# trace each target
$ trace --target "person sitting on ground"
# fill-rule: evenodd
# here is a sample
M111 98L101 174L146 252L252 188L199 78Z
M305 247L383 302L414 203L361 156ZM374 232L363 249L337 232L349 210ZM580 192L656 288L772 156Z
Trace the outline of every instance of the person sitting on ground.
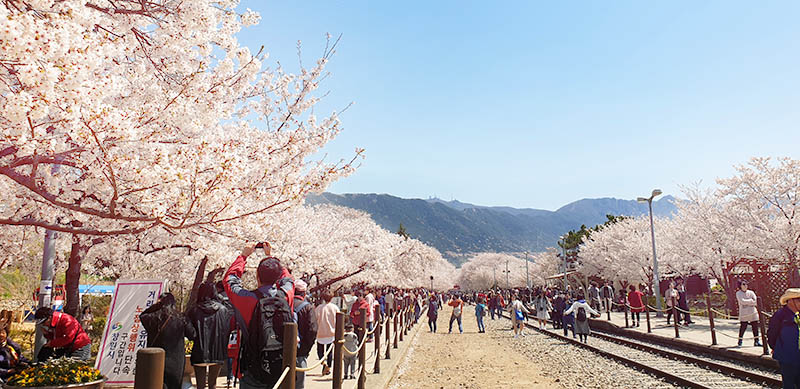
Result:
M184 374L185 362L185 338L195 338L195 331L184 315L175 309L175 297L170 293L163 293L155 303L140 314L140 320L147 333L147 347L158 347L165 350L165 360L163 384L165 389L181 389Z
M447 304L453 308L451 314L449 322L449 333L453 333L452 332L453 321L457 321L460 334L463 333L462 320L463 307L464 303L458 294Z
M45 361L52 357L58 358L64 356L85 361L89 360L91 356L91 340L79 323L74 317L66 313L53 311L50 307L43 307L38 308L34 316L37 322L37 326L42 329L42 333L47 340L46 344L42 348L37 358L37 361Z
M600 314L592 308L586 301L582 295L578 295L578 299L564 312L567 316L575 312L575 318L574 333L577 333L580 339L583 343L587 343L588 337L590 333L589 319L589 315Z
M643 293L637 289L636 285L630 285L629 288L628 299L628 303L630 307L632 324L632 327L639 327L641 324L641 312L644 312L645 308L642 298L643 297Z
M800 389L800 288L789 288L781 297L779 301L782 306L770 319L767 333L769 345L773 351L772 356L779 364L784 388Z
M754 347L762 346L759 340L759 315L757 307L757 297L754 291L748 289L748 282L742 279L739 283L739 289L736 293L736 296L739 308L739 318L740 324L738 342L738 347L742 347L743 341L743 336L746 331L748 324L750 325L754 336Z
M267 242L246 246L227 271L223 279L225 290L237 314L238 326L249 335L242 342L243 347L240 370L243 374L240 383L242 389L272 387L278 380L283 371L282 366L282 349L284 324L293 322L294 281L289 271L282 266L277 258L271 256L271 248ZM256 272L258 287L253 291L244 288L241 279L249 256L255 252L256 248L262 249L265 256L259 263Z
M0 325L0 383L6 382L12 377L29 366L30 362L22 353L22 349L20 345L8 338L8 327L4 325Z

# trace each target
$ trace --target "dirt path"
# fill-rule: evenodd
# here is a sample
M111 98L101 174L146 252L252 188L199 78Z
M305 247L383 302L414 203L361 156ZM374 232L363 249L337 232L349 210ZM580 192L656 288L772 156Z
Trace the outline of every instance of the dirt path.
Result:
M422 328L415 339L407 356L400 366L389 387L393 389L412 388L544 388L559 387L552 379L542 377L539 368L523 355L510 347L511 329L503 327L492 330L488 329L486 333L478 333L473 307L464 308L463 334L459 334L456 323L453 324L454 333L448 334L449 308L439 314L437 333L430 333L427 328ZM427 317L423 317L419 325L427 327ZM489 318L485 317L485 322L489 323Z

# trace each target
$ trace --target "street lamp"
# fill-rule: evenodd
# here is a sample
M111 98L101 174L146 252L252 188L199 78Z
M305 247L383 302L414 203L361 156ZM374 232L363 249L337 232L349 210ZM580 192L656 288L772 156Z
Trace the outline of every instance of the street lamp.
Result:
M433 282L434 278L432 275L430 276L431 286L430 291L433 292Z
M651 231L651 238L653 257L654 290L656 301L656 306L657 310L656 315L658 317L662 317L661 307L662 308L660 297L660 279L658 269L654 231L653 213L652 202L655 197L661 195L662 191L659 189L654 189L650 197L648 198L641 197L637 198L637 202L642 203L648 202Z

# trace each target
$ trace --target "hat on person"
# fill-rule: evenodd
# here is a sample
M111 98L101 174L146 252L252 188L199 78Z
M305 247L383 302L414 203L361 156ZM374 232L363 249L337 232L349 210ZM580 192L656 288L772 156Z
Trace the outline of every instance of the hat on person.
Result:
M308 286L306 282L302 280L295 280L294 284L296 293L297 292L306 292Z
M790 288L786 290L786 291L780 298L780 304L784 306L787 302L787 301L791 299L800 298L800 288Z

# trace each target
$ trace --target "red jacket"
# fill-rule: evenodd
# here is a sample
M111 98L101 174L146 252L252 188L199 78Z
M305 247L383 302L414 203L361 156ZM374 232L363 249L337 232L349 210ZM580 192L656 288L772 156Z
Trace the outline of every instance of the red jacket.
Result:
M240 255L230 267L223 278L223 282L226 293L235 309L240 313L244 321L245 328L249 328L249 323L257 303L258 299L255 293L244 288L241 283L241 277L246 266L247 258ZM283 289L287 296L289 306L291 311L293 311L294 290L294 281L290 272L284 267L280 278L275 286Z
M363 308L369 310L370 308L367 302L363 297L359 297L356 301L352 306L349 314L354 327L362 327L362 321L360 315L360 309Z
M643 293L637 290L628 292L628 303L630 306L631 312L644 312L644 306L642 298Z
M48 347L59 348L69 347L73 351L92 343L90 339L77 320L72 316L66 313L55 311L53 314L50 326L51 331L45 331L44 335L48 342Z

